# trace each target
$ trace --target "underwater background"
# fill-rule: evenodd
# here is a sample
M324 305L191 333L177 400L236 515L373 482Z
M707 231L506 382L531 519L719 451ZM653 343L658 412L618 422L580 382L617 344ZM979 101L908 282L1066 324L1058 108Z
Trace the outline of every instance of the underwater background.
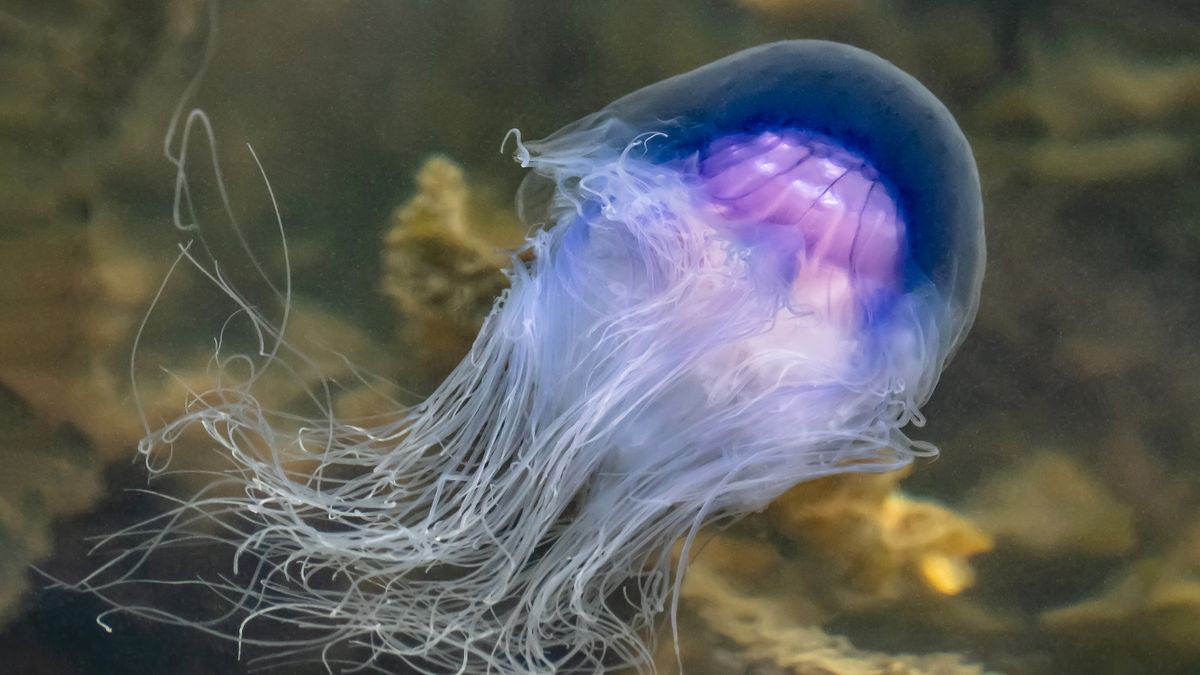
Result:
M500 271L524 233L511 202L522 173L499 149L510 127L537 138L642 86L758 43L787 38L832 38L874 51L916 76L954 112L975 149L984 186L989 257L978 321L926 409L930 423L914 435L938 444L943 455L902 475L849 475L800 485L764 512L711 533L683 586L680 610L681 657L688 674L934 673L1200 673L1200 109L1200 4L1162 1L740 0L563 2L551 0L288 2L222 3L212 60L192 102L210 113L234 211L273 275L283 269L269 196L247 143L261 160L286 224L298 297L294 336L331 345L416 394L428 391L462 356L505 279ZM162 503L133 490L147 483L134 449L143 432L132 398L135 380L151 422L177 415L187 378L202 375L230 305L200 275L181 273L167 286L141 339L139 365L129 372L133 338L185 236L172 228L173 170L161 154L168 123L210 42L209 4L198 0L0 0L0 673L248 673L235 646L191 631L113 615L109 634L94 619L106 607L90 596L54 589L30 565L60 579L79 579L95 567L86 539L144 519ZM197 204L217 212L221 195L200 176ZM214 232L213 249L236 263L238 242ZM668 637L657 660L663 673L677 668ZM224 270L253 287L249 262ZM337 404L347 411L366 404L349 392ZM285 672L323 672L319 666L296 665Z

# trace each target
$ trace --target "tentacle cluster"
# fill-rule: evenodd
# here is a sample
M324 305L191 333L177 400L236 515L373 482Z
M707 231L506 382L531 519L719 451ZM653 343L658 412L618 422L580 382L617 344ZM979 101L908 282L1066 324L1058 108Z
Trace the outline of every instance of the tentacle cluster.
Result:
M127 606L123 610L189 624L251 644L275 646L274 659L315 651L333 667L347 644L361 666L385 669L392 658L427 671L509 673L597 672L650 664L653 620L667 608L699 527L715 517L755 511L798 482L833 473L890 470L935 450L904 435L935 382L950 343L940 319L945 297L934 284L891 283L889 273L904 266L903 233L896 229L862 276L870 293L835 293L838 276L803 276L830 245L818 234L787 235L787 223L770 222L747 236L745 218L715 204L704 162L728 143L678 151L673 126L640 135L612 116L538 143L517 143L516 158L533 171L518 202L534 231L510 268L511 288L499 298L467 357L425 401L381 423L341 419L332 410L329 381L309 391L314 414L272 410L258 399L260 376L267 368L290 372L313 362L211 265L184 252L235 300L263 343L259 358L217 355L211 389L195 392L183 417L149 433L141 448L155 471L180 437L199 431L229 466L163 516L112 536L101 544L113 557L84 585L105 596L144 578L149 560L166 547L221 543L234 554L230 570L145 583L193 584L214 593L226 609L206 616ZM863 227L864 218L898 217L871 197L873 170L856 159L836 166L859 172L857 216L840 211L830 227ZM800 219L834 191L827 185L802 204L787 204ZM682 558L673 559L672 546L683 539ZM260 627L284 626L288 639ZM250 373L234 379L228 364Z

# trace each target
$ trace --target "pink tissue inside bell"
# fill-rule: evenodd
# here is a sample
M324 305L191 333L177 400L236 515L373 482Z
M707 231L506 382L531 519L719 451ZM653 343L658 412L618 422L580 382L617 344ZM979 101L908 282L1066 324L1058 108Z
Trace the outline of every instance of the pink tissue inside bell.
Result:
M819 135L798 131L782 131L725 137L710 144L698 168L710 208L732 228L755 244L754 238L789 243L788 255L794 256L793 296L800 300L838 305L839 297L850 292L859 297L898 286L903 229L896 203L874 169L863 159ZM777 226L791 231L773 232Z

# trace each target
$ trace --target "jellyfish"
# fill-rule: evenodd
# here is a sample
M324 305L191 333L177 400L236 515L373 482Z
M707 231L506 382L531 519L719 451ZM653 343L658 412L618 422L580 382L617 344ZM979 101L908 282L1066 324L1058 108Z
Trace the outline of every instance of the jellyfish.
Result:
M848 45L800 39L754 47L632 93L538 141L525 141L515 129L505 143L528 171L516 204L531 233L507 270L511 285L496 301L470 351L442 383L418 404L377 425L339 418L329 406L314 418L270 409L255 397L254 378L221 380L193 397L185 415L148 434L140 449L148 458L197 429L230 465L213 484L175 501L170 513L105 540L116 552L89 586L102 596L133 582L199 585L227 608L215 617L125 605L122 610L194 626L252 645L275 647L278 659L309 653L338 668L340 648L362 656L357 666L384 670L402 664L423 672L516 674L650 669L656 623L677 610L678 586L703 524L756 511L796 484L831 474L892 471L938 451L905 431L923 424L921 409L977 313L985 256L980 185L970 146L948 110L915 79L880 57ZM148 559L166 549L200 541L228 546L233 564L172 581L142 577ZM280 328L246 303L242 310L275 345L261 350L257 368L281 368L291 349Z

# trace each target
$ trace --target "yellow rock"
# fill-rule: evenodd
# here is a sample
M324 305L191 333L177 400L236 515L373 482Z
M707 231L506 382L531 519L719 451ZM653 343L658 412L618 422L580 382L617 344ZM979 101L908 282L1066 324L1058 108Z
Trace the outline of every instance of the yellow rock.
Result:
M930 591L942 595L956 595L972 584L974 576L967 558L992 549L992 539L973 522L934 502L915 499L895 490L905 471L885 474L855 474L831 477L796 486L771 506L767 513L781 534L807 544L842 568L849 584L857 591L882 599L898 598L915 592Z
M920 558L918 562L918 569L922 578L929 587L942 594L952 596L960 593L974 583L974 571L964 559L938 554L929 554Z

